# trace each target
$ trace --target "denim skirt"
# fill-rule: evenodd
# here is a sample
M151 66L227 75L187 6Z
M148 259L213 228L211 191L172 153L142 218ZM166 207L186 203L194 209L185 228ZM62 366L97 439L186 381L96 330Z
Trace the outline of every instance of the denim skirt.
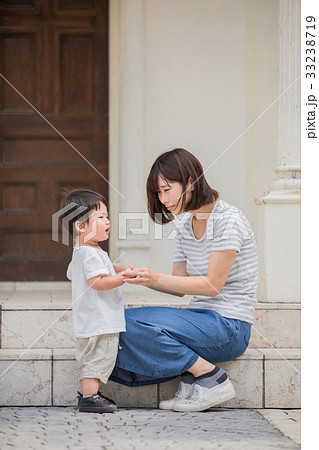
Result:
M126 310L126 331L120 334L119 350L115 367L109 379L128 386L136 386L161 383L171 380L192 367L200 356L211 363L215 364L232 360L243 354L249 344L251 325L244 321L224 317L212 310L190 308L182 309L167 307L140 307Z

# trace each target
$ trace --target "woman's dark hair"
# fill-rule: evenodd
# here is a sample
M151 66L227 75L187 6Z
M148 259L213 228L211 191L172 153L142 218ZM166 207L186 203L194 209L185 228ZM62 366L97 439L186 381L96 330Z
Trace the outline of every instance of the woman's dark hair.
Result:
M181 148L177 148L162 154L157 158L152 167L149 174L146 185L148 204L148 209L150 216L154 222L159 222L155 214L161 213L161 217L160 222L165 224L173 220L173 216L160 201L158 197L159 186L158 185L158 178L159 176L168 183L171 182L179 182L182 186L182 194L180 199L183 211L195 210L218 199L219 195L217 191L211 188L208 184L203 172L202 166L198 159L193 154L186 150ZM187 185L190 180L193 185L192 196L186 205L186 193Z
M59 218L64 226L66 226L71 236L73 236L74 229L74 225L76 221L81 220L88 223L90 211L94 210L98 210L101 202L107 207L107 202L105 198L100 194L90 190L84 189L76 189L68 192L64 193L65 198L62 200L60 210L66 208L65 212L59 216ZM70 216L66 224L62 221L66 216Z

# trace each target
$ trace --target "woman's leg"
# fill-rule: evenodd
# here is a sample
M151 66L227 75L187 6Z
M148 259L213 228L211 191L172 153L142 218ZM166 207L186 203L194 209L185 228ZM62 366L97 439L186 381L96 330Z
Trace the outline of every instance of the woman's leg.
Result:
M196 377L212 372L216 366L207 361L199 356L197 360L194 365L189 368L187 372L184 372L181 376L181 380L178 389L173 398L166 400L162 400L159 405L160 409L168 410L172 410L176 403L183 400L188 399L192 395L196 381Z
M195 377L198 377L214 370L215 366L215 365L206 360L199 356L198 360L196 361L194 365L187 370L189 372Z
M198 358L198 354L187 345L184 334L194 334L196 328L198 336L200 334L199 329L192 324L191 314L179 309L162 307L147 307L126 310L126 332L121 334L120 339L120 347L116 364L117 368L125 369L128 371L159 379L162 378L175 377L194 365Z
M188 370L188 375L182 375L181 389L182 397L179 403L175 403L176 398L172 399L168 409L173 409L177 411L198 411L206 409L234 397L235 393L230 381L224 371L215 365L215 363L234 359L244 352L248 343L247 339L249 326L232 319L225 319L216 312L198 309L180 309L161 307L146 307L126 310L126 319L127 331L121 335L119 351L115 370L111 376L112 380L128 385L141 385L164 382ZM194 390L194 395L188 396Z
M162 382L173 378L186 371L191 371L196 377L213 370L215 363L232 360L244 352L246 348L242 330L237 330L237 323L231 319L225 319L216 312L198 309L182 309L162 307L146 307L126 310L126 316L127 332L121 334L120 345L115 372L111 378L115 381L128 385L142 385Z

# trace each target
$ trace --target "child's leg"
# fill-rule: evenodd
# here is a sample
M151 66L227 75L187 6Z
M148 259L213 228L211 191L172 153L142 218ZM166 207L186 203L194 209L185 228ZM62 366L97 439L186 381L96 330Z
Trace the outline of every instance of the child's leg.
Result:
M78 338L76 341L76 358L82 367L81 373L82 389L82 393L83 397L89 397L98 393L100 382L106 384L111 373L114 367L117 355L119 338L119 333L113 333L111 334L107 334L95 336L88 338Z
M99 389L100 380L96 378L85 378L83 379L82 380L82 391L83 397L89 397L93 395L97 394L97 393Z
M105 384L114 366L117 354L119 335L117 332L116 334L110 334L94 336L87 338L77 339L77 360L82 366L81 376L82 386L82 391L83 395L79 394L79 411L82 412L104 413L115 412L117 409L115 402L102 395L99 391L100 381Z
M108 340L110 335L99 335L86 338L76 338L76 358L81 367L81 372L80 376L82 383L83 396L85 397L96 394L98 392L100 381L106 383L108 377L104 375L106 362L109 358L108 353ZM114 357L114 364L116 359L116 353Z

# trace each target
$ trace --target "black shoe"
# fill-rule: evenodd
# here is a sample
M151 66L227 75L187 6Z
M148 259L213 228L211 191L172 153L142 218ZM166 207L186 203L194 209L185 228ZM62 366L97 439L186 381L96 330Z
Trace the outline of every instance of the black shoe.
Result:
M118 409L114 401L106 397L99 392L93 396L87 397L83 397L81 393L78 391L79 396L78 397L79 401L78 403L80 412L84 412L105 413L114 412Z

